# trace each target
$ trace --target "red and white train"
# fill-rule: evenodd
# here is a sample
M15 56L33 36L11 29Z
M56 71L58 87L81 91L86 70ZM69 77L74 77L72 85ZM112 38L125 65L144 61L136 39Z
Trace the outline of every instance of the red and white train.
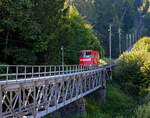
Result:
M99 64L99 52L98 51L88 50L81 50L80 52L79 61L79 65L84 66L98 66Z

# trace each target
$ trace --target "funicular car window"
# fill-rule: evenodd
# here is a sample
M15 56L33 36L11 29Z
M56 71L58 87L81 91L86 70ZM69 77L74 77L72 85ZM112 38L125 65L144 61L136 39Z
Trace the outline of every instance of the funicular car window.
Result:
M88 57L92 57L92 56L91 52L81 52L80 55L81 58Z
M81 52L80 55L81 59L83 57L85 57L85 52Z
M92 57L91 52L86 52L86 57L91 57L91 55Z

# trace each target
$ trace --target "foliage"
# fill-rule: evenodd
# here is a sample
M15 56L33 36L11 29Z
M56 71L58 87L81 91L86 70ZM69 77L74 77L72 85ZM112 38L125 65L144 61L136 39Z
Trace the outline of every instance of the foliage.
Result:
M97 36L96 38L93 34L92 27L89 25L84 23L84 21L75 8L71 7L70 8L68 15L68 16L70 27L69 31L72 31L68 33L67 34L66 40L67 39L69 39L70 43L70 45L66 45L66 54L68 57L71 54L72 55L71 58L68 58L68 61L72 61L70 60L74 59L74 62L78 63L78 57L77 53L81 50L91 49L92 50L97 50L103 52L104 52L101 46L99 40L98 42ZM68 52L69 55L67 55Z
M102 58L101 56L99 62L100 62L100 66L103 65L104 65L110 62L110 59L105 57Z
M144 27L142 33L143 36L150 36L150 31L149 33L150 29L150 21L149 23L150 19L150 12L149 12L145 15L144 22Z
M87 1L79 0L72 0L72 4L76 7L81 15L89 22L93 24L97 21L98 16L96 7L95 6L95 0L85 0Z
M125 94L124 94L122 90L120 90L118 85L114 84L114 82L110 83L111 82L107 83L106 96L105 101L103 103L99 101L100 100L94 98L90 96L85 97L86 101L86 106L87 114L83 116L83 115L79 114L76 116L71 117L73 118L129 118L133 116L133 110L136 104L135 103L132 98ZM50 116L46 116L45 118L50 118Z
M135 116L131 117L134 118L149 118L150 116L150 102L148 102L148 103L143 105L139 105L137 109L135 111Z
M0 73L4 74L5 72L6 74L6 68L2 66L1 65L3 65L5 64L0 62L0 69Z
M134 103L133 99L128 96L121 91L117 85L112 82L107 84L106 97L104 103L99 102L97 99L92 98L89 96L86 97L86 103L87 113L85 116L79 115L72 118L128 118L132 116L133 111L135 103Z
M61 64L61 46L64 46L65 54L65 64L74 64L78 62L78 54L79 50L84 49L91 49L100 51L104 53L104 51L97 37L93 34L92 27L85 22L76 9L71 6L70 7L65 4L65 0L37 0L39 1L33 0L19 0L15 1L11 0L0 0L0 33L1 37L0 50L1 55L0 56L0 60L8 64Z
M114 73L114 77L121 86L123 90L133 96L145 96L147 93L146 89L149 87L150 83L150 63L149 59L150 55L149 50L150 42L150 38L146 37L141 39L140 39L136 45L135 43L134 49L129 53L127 52L120 56L119 65L115 68Z
M74 5L85 19L92 24L95 31L95 33L99 38L101 42L102 46L103 45L107 56L109 55L109 51L108 32L109 25L111 22L112 26L112 55L113 57L117 57L119 54L119 50L118 29L120 26L121 30L121 45L122 51L126 49L126 35L129 34L133 34L136 28L137 13L137 9L141 6L143 1L141 0L132 1L130 0L114 0L110 2L110 0L84 0L86 1L80 0L73 0L72 4Z
M57 53L59 56L61 58L61 53L60 49L62 45L64 46L65 58L65 63L73 64L74 63L78 63L78 54L80 50L87 50L85 49L97 50L103 52L102 55L104 54L104 51L101 45L100 44L99 40L97 38L93 33L92 28L90 25L85 23L83 19L75 8L71 6L68 11L65 18L64 17L64 22L65 24L61 26L60 27L55 38L55 39L54 43L51 39L49 43L53 43L53 44L53 45L57 45L56 47L56 51L57 49L59 53ZM47 54L46 58L49 60L55 56L51 57L50 56L52 55L48 54ZM54 47L53 49L49 48L52 51L49 51L49 53L53 53L51 52L54 51ZM58 61L62 59L60 59L59 60L55 59L54 61ZM56 54L55 52L54 54Z
M48 8L44 9L42 7L43 4L50 4L50 1L51 0L46 0L42 2L42 0L37 1L27 0L21 0L17 1L9 0L0 0L0 12L2 13L0 16L0 26L3 30L0 34L2 39L1 46L0 50L2 54L1 56L1 60L5 62L10 64L14 64L14 62L12 62L11 58L15 58L11 55L13 50L13 54L17 55L17 57L21 57L25 52L26 57L31 58L32 62L29 62L23 59L19 59L19 62L16 60L18 64L22 63L23 64L33 64L37 63L35 57L36 56L38 52L42 52L46 50L47 48L47 43L46 43L49 38L48 33L43 31L45 28L44 26L49 23L47 22L42 22L42 20L38 17L37 16L42 16L39 11L37 15L37 11L39 10L43 13L47 13L46 10ZM54 2L51 1L54 4L49 5L49 9L52 9L54 11L50 10L49 10L49 14L46 15L49 16L55 13L58 14L63 7L63 1L61 0L61 2L57 0ZM51 16L51 21L55 22L56 23L59 21L55 19L58 16ZM58 6L53 9L53 7L57 5ZM46 17L42 17L43 20ZM59 4L59 5L56 4L60 3Z
M140 8L143 9L142 14L144 18L143 27L142 36L150 36L149 29L150 31L150 21L149 23L150 19L150 0L144 0L143 4L144 5Z
M21 63L27 64L31 64L32 65L33 63L34 65L37 59L36 55L28 49L27 48L23 48L13 47L12 48L8 48L5 53L6 55L7 53L8 58L11 59L11 62L16 65L23 64Z

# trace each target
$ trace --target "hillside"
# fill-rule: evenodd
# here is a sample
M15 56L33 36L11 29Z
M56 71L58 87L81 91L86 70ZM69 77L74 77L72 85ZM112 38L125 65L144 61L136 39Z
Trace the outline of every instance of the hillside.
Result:
M150 83L150 74L149 76L150 68L150 62L148 57L150 57L150 37L145 37L141 39L135 44L135 45L133 49L130 53L127 52L121 55L119 60L119 64L117 67L113 68L113 81L107 83L106 91L107 91L106 97L104 102L102 103L100 102L96 99L94 99L89 96L86 97L87 105L86 103L87 111L87 115L85 116L79 115L72 118L149 118L150 116L150 112L149 108L150 102L150 93L149 89Z
M101 43L104 47L106 54L105 56L108 56L109 53L108 48L108 30L109 24L112 24L112 55L114 59L120 55L119 50L120 52L119 45L121 45L121 52L123 52L127 48L131 41L134 37L139 37L137 36L141 34L140 32L142 31L137 31L139 26L139 19L141 13L142 15L146 14L148 9L149 3L147 0L141 1L143 0L132 0L134 1L128 0L121 0L123 1L117 0L109 2L111 1L109 0L73 0L72 3L77 9L79 12L84 18L84 19L92 25L95 32ZM120 27L121 31L121 42L119 42L119 35L118 31ZM147 24L149 19L150 18L146 18L145 25L146 27L150 26L150 25ZM145 29L146 31L142 33L142 36L146 36L148 29Z
M14 114L14 117L22 117L27 110L35 116L37 112L41 112L44 108L46 111L44 115L48 113L48 107L53 109L53 105L56 109L52 111L58 110L58 104L62 107L72 102L73 96L75 100L96 90L98 87L105 88L105 83L100 81L99 81L101 77L106 78L105 67L92 67L92 71L90 70L93 62L100 60L100 65L103 65L110 61L109 56L109 39L111 38L112 60L119 59L119 64L115 67L112 68L113 80L107 82L105 102L101 102L97 99L90 96L91 95L85 97L86 101L87 115L78 114L71 118L150 118L150 0L0 0L0 61L0 65L1 91L1 106L0 108L1 112L0 116ZM85 58L90 58L88 59L81 59L82 61L89 62L90 67L78 65L79 63L79 50L96 50L101 54L88 53L83 53ZM134 43L136 43L130 53L125 51ZM50 114L45 117L50 118ZM110 71L106 74L109 76ZM111 26L111 30L107 29Z
M134 47L130 53L126 52L124 53L120 56L120 60L119 64L115 69L114 80L115 78L120 85L121 85L123 90L125 89L126 90L124 91L133 96L144 96L147 94L147 90L149 86L149 82L150 74L149 76L150 68L150 63L149 59L150 55L150 39L149 37L145 37L141 39L134 45Z
M95 33L98 37L104 47L106 54L107 57L108 55L108 30L109 24L112 24L112 55L114 58L118 56L119 54L119 44L118 29L121 28L121 49L123 52L126 48L127 42L129 42L130 38L129 34L133 35L135 33L137 18L137 10L142 4L142 3L135 1L128 0L124 1L117 0L110 2L110 0L85 0L87 1L79 0L74 0L73 3L73 4L78 10L84 18L86 20L91 23L96 33Z
M108 28L109 24L112 24L112 54L113 58L117 58L119 54L119 45L120 45L122 53L126 49L131 41L132 37L136 32L138 22L137 11L141 8L145 17L144 20L144 28L142 36L149 35L149 14L146 14L148 7L147 8L148 3L141 0L136 1L126 0L116 0L111 2L111 4L109 0L71 0L68 5L66 0L57 1L59 0L52 1L48 0L43 1L41 0L35 2L31 0L19 1L11 1L0 0L0 13L1 11L0 20L0 36L1 41L0 46L0 63L11 64L61 64L61 47L64 46L65 64L78 64L78 54L80 50L90 49L100 51L101 57L108 56L108 36ZM121 28L121 42L119 43L119 38L118 29Z

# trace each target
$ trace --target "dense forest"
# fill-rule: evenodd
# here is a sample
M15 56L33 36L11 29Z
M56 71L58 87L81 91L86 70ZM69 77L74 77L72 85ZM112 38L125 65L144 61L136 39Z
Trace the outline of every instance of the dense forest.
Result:
M131 52L126 52L122 54L119 58L119 64L111 69L113 70L113 74L112 72L113 80L111 81L107 81L106 94L105 100L101 103L98 97L97 99L97 96L89 95L85 97L86 101L86 109L87 113L86 115L78 114L70 118L150 118L150 59L149 61L150 55L150 37L143 37L135 44ZM44 118L54 118L49 115ZM60 118L62 117L57 117Z
M80 50L89 49L98 50L104 53L104 51L98 39L94 34L91 26L85 22L81 16L76 9L72 6L68 6L65 0L53 0L55 1L49 0L19 0L15 1L11 0L0 0L0 34L1 38L0 47L0 62L8 64L61 64L61 47L64 46L65 56L65 64L73 64L78 63L78 54Z
M108 48L109 50L108 41L108 36L109 38L108 32L109 24L112 24L112 55L114 58L118 57L119 53L119 29L121 29L121 52L122 52L127 49L128 46L130 42L136 34L136 30L138 25L138 20L140 16L140 14L145 15L145 13L147 10L149 6L149 4L147 0L114 0L110 2L110 0L74 0L73 5L76 6L79 11L86 20L92 24L93 28L96 33L96 35L100 40L105 50L106 54L107 57L109 53ZM147 20L149 19L148 17Z
M98 50L100 53L100 59L105 56L108 61L109 51L109 25L112 24L112 58L119 58L119 64L113 68L113 81L108 82L106 87L107 95L104 103L101 103L97 100L90 97L86 97L87 103L87 115L83 116L78 115L78 118L149 118L150 116L150 59L150 0L0 0L0 64L14 64L43 65L41 64L50 65L61 64L62 52L62 47L64 47L64 58L65 64L78 64L79 50ZM136 40L140 39L134 46L130 53L127 52L123 53L129 46L129 45ZM119 45L120 43L121 49L122 55L120 54Z
M126 48L127 44L131 38L130 34L134 34L136 30L138 17L137 12L142 5L144 10L146 6L143 5L143 0L117 0L110 2L110 0L74 0L70 1L62 0L25 0L0 0L0 54L0 63L11 64L61 64L61 47L64 46L65 58L65 64L77 64L78 62L79 50L89 49L96 50L100 51L101 57L108 56L108 27L111 22L112 26L112 53L113 57L117 57L119 54L118 28L121 28L121 47L123 52ZM148 34L149 28L149 24L143 24L147 27L143 30L143 35ZM147 14L144 19L145 23L150 19L149 14Z

